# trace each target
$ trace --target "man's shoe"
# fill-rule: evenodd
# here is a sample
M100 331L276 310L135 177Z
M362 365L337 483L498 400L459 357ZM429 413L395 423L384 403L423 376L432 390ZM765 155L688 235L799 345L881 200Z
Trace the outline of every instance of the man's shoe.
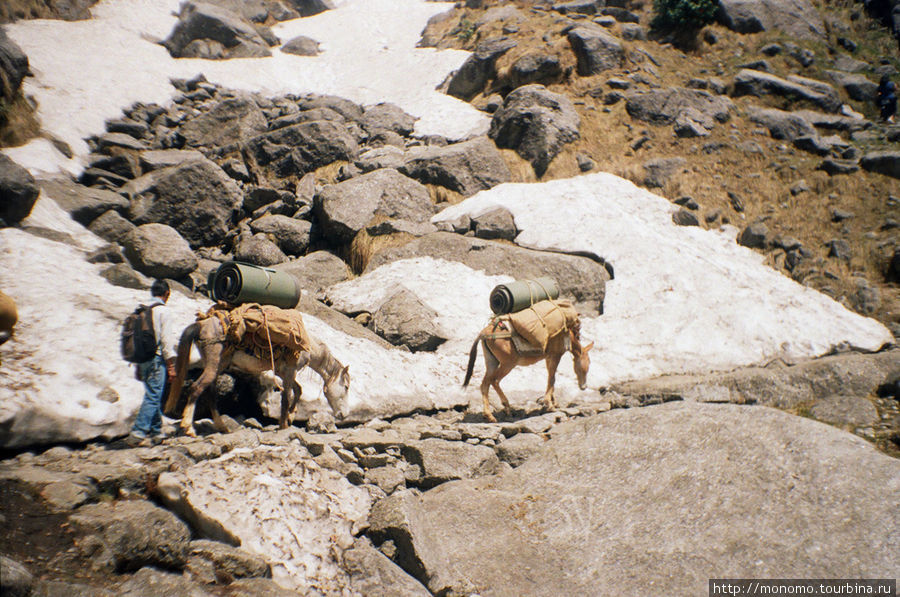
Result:
M151 445L150 438L141 433L137 432L131 432L124 440L126 445L133 448L136 447L142 447Z

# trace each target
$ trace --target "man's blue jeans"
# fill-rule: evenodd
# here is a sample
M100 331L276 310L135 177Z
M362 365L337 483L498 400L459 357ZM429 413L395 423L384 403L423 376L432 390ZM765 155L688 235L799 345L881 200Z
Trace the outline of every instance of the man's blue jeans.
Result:
M156 355L153 360L138 365L139 371L145 387L143 401L134 423L132 432L147 437L159 434L161 430L161 406L166 379L166 368L164 360L161 355Z

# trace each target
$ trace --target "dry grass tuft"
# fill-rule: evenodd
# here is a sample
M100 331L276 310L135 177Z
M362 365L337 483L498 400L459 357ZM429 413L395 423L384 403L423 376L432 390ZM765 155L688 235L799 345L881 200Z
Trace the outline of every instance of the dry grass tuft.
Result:
M28 101L20 95L7 105L4 100L0 99L0 147L13 147L23 145L40 133L40 125L34 114L34 110Z
M432 203L436 205L447 203L452 205L460 202L466 198L460 193L439 185L431 184L426 184Z
M320 185L335 184L339 182L338 178L340 170L343 167L349 165L349 162L345 161L336 161L319 168L314 171L316 182Z
M369 262L374 255L386 249L403 246L415 238L407 233L396 233L384 235L372 236L364 228L356 235L348 248L345 260L349 265L354 274L359 275L365 270Z

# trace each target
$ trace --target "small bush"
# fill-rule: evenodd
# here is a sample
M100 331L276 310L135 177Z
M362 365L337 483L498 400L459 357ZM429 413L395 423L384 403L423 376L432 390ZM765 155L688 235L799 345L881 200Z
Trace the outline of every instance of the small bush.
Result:
M714 20L718 6L717 0L654 0L654 17L652 23L652 27L666 31L697 31Z

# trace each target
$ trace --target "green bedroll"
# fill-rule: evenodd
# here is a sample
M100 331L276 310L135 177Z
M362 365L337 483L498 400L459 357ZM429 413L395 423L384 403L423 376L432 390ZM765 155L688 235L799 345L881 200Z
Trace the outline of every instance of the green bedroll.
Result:
M287 273L246 263L232 261L224 263L209 274L207 286L212 299L235 305L246 303L256 303L275 306L286 309L294 308L298 304L301 293L300 283L295 277Z
M547 277L521 280L506 284L495 286L490 295L490 306L492 311L498 315L518 312L529 307L538 302L559 297L559 288L554 279Z

